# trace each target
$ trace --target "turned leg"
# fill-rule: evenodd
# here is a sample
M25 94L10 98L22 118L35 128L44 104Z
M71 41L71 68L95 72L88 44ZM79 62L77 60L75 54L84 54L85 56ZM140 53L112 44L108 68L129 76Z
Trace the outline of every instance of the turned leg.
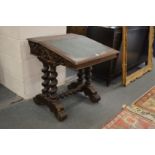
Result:
M78 75L78 78L77 82L79 83L83 83L83 69L80 69L78 72L77 77Z
M43 74L42 78L43 80L42 84L43 88L42 90L42 94L47 97L49 96L49 88L50 88L49 84L50 80L49 77L50 73L49 70L49 66L45 63L43 63L43 69L42 70Z
M42 78L43 82L42 83L43 89L42 90L42 94L40 94L35 97L34 98L34 102L39 105L45 104L44 103L44 99L42 98L47 97L49 97L49 93L50 85L49 86L50 82L49 76L50 74L49 69L49 65L42 61L43 65L43 69L42 70L43 74Z
M97 92L91 84L91 78L92 74L91 71L91 67L89 67L85 69L85 78L86 82L85 80L85 86L84 84L83 90L86 96L88 96L93 103L97 103L100 99L100 97L97 93Z
M50 109L55 115L57 119L61 121L64 120L67 116L64 111L64 108L62 104L60 103L59 98L57 94L57 76L56 67L53 63L53 65L48 65L48 64L43 62L43 68L42 70L43 74L42 78L43 80L42 87L43 85L42 94L37 95L34 99L34 101L36 104L43 105L47 105Z
M86 79L85 85L90 86L91 84L91 79L92 75L91 70L93 68L89 67L85 69L85 81Z
M56 67L53 63L53 65L50 65L50 92L49 90L50 96L50 101L48 105L51 111L54 112L54 113L58 120L62 121L63 120L67 117L66 113L65 113L63 105L60 103L59 98L57 94L57 76Z
M50 65L50 91L49 92L51 100L54 101L58 100L57 89L57 85L58 81L57 83L57 77L56 66L52 65Z
M77 77L78 77L77 81L72 83L68 85L68 89L74 89L83 84L83 78L84 70L82 69L81 68L78 72Z

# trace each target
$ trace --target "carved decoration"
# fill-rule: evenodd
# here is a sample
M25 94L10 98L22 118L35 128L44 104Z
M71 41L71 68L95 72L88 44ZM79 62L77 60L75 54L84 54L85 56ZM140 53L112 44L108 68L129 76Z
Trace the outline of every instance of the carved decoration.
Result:
M54 52L51 51L37 43L35 43L29 40L29 44L31 49L31 53L37 56L40 61L41 61L43 65L43 69L42 70L43 74L42 78L43 80L42 87L43 85L42 94L37 95L34 99L35 103L39 104L40 105L47 105L50 109L55 115L57 119L61 121L65 119L67 116L62 105L59 100L70 95L74 94L78 92L83 92L89 97L92 102L96 103L100 100L100 96L98 95L96 90L95 90L91 84L91 68L81 69L78 72L77 77L78 77L77 81L70 84L67 91L58 95L57 92L57 76L56 67L59 65L64 65L69 66L70 64L67 60L58 55Z
M43 74L42 78L43 80L42 87L43 85L42 94L45 95L47 98L49 96L49 92L50 86L49 87L50 82L49 75L50 77L49 66L45 63L43 61L43 69L42 70Z
M89 67L85 69L85 80L86 80L84 85L83 90L86 96L88 96L93 103L98 103L101 98L100 97L95 89L92 85L91 83L91 79L92 73L91 74L92 67Z
M63 58L60 57L60 56L53 52L48 50L48 49L42 46L37 43L36 43L29 41L29 44L31 49L31 53L37 56L38 56L38 57L40 60L49 64L53 64L57 66L58 65L64 65L64 63L65 63Z

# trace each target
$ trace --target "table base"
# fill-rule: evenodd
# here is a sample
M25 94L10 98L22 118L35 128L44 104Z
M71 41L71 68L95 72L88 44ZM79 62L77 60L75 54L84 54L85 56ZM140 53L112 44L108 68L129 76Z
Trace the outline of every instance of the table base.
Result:
M98 103L100 99L100 97L94 87L91 85L91 68L81 69L81 70L79 70L77 76L78 76L78 78L76 82L74 82L68 85L68 90L65 92L59 95L56 94L56 82L55 85L53 85L53 88L50 91L55 92L50 95L48 93L45 93L45 89L43 89L44 91L42 91L42 94L37 95L36 97L34 98L34 101L36 104L38 104L38 105L45 105L48 106L51 111L52 112L55 114L56 117L59 121L62 121L65 120L67 118L67 115L64 110L63 104L60 102L60 99L63 99L63 98L73 94L78 93L78 92L83 92L85 95L89 97L89 98L93 103ZM46 89L49 87L46 85L45 87L46 87ZM48 83L49 86L49 82L46 82L46 84ZM55 78L53 79L54 82ZM85 77L82 76L85 75ZM85 81L84 81L84 78L85 78ZM45 84L45 82L43 84ZM53 89L54 91L52 91ZM43 70L44 73L44 70Z

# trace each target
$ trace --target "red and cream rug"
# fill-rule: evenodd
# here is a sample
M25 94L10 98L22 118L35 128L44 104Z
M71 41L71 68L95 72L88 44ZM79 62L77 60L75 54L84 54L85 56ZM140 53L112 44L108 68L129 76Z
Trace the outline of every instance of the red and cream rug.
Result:
M104 129L154 129L155 127L155 87L154 87L151 89L142 96L137 100L129 107L127 106L123 106L123 108L121 112L112 120L110 122L103 126Z

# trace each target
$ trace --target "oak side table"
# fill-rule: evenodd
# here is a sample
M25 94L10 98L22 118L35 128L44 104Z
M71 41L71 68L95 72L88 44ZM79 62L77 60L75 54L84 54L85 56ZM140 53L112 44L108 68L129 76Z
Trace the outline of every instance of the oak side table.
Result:
M34 102L39 105L46 104L55 115L57 119L61 121L65 119L67 115L64 110L63 104L60 103L60 99L78 92L84 92L85 95L89 97L89 98L93 103L97 103L100 99L100 97L95 89L91 83L91 69L93 65L101 63L105 61L112 60L116 60L118 56L118 51L103 45L93 40L81 35L71 34L65 34L67 35L49 36L43 37L29 38L28 41L30 46L31 54L36 55L43 65L42 73L43 72L42 80L43 79L42 87L43 85L42 93L34 97ZM67 91L61 94L57 94L57 76L56 67L59 65L63 65L67 67L70 67L78 71L77 77L77 81L70 84L68 87Z

